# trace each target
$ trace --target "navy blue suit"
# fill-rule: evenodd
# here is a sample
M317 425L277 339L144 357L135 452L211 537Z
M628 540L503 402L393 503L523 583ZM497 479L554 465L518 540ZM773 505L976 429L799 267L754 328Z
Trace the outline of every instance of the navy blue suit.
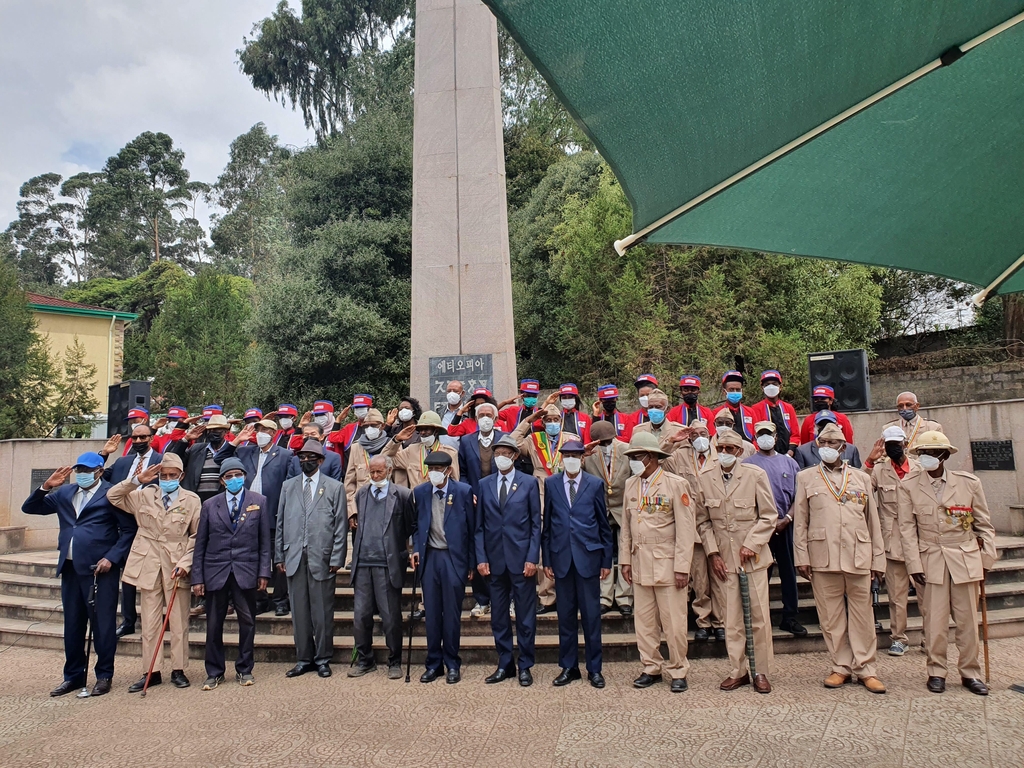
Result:
M535 658L536 608L537 599L536 576L527 577L523 574L525 563L538 564L540 551L541 509L539 484L536 478L514 469L507 477L505 505L500 504L500 476L490 475L482 480L477 491L476 557L478 564L487 563L490 569L491 594L492 600L491 625L499 658L499 669L512 668L512 630L509 612L510 599L514 596L516 608L516 633L519 649L519 670L533 667Z
M85 643L89 614L88 603L93 581L91 567L104 557L115 566L96 578L97 588L93 633L97 658L95 672L97 678L112 679L117 639L115 634L119 576L137 530L137 524L133 517L109 503L106 494L111 484L99 480L99 486L76 519L74 503L78 485L65 485L48 493L39 488L22 504L24 514L41 515L57 514L59 520L58 557L57 571L61 577L61 588L64 616L65 680L84 683L87 675ZM69 561L68 553L73 537L74 543Z
M113 486L127 479L136 458L135 451L130 450L128 454L119 458L104 470L102 479ZM121 611L124 622L134 628L138 620L137 604L137 590L134 585L122 582L121 587ZM160 462L163 454L153 449L143 467L145 469Z
M582 620L586 651L586 667L589 674L600 673L602 669L600 596L600 570L612 568L612 536L607 514L605 485L603 481L582 471L576 478L579 482L574 505L570 508L564 484L564 472L546 478L542 547L545 566L553 570L556 583L560 665L564 670L578 667L578 612Z
M265 496L244 489L239 498L239 515L236 524L232 524L226 490L204 501L197 532L191 579L193 585L204 584L207 612L206 669L208 677L223 675L225 670L223 627L230 597L235 607L239 628L238 657L234 666L239 674L251 673L254 662L255 613L258 578L269 579L271 572L270 512Z
M460 440L458 450L458 458L460 474L460 481L469 484L475 495L479 498L478 490L482 476L482 471L480 451L479 432L475 432L463 436ZM489 605L491 601L490 578L483 576L474 570L472 580L473 595L477 604L484 606ZM506 433L497 429L493 429L491 447ZM491 456L487 476L492 476L498 471Z
M445 508L443 525L448 549L436 549L428 545L431 524L433 493L437 490L429 481L413 488L413 496L417 519L417 528L413 538L415 552L419 554L427 641L426 669L440 671L443 665L450 671L460 669L461 661L459 654L462 606L465 595L465 586L471 569L475 568L474 558L475 514L472 489L468 485L449 479L446 486L444 500Z
M320 468L320 472L340 482L344 482L343 478L341 457L334 451L325 450L325 459ZM300 464L297 456L293 456L290 463L286 479L288 479L302 474Z

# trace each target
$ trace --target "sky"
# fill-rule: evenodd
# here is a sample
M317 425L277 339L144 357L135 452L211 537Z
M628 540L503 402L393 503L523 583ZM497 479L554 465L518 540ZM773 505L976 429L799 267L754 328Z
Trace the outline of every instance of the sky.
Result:
M108 157L145 130L168 133L184 152L192 180L214 182L227 161L230 142L260 121L286 146L301 147L313 141L299 114L257 93L238 68L236 52L255 22L271 14L278 0L0 0L0 181L0 231L17 216L18 189L30 177L54 171L66 177L85 170L99 171Z

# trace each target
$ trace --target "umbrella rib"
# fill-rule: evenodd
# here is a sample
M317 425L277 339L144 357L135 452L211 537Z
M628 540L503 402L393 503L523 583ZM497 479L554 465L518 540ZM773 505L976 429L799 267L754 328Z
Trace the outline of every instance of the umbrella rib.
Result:
M972 303L977 307L981 307L990 296L994 292L1024 265L1024 255L1022 255L1005 270L991 283L981 291L972 296Z
M802 146L896 92L904 88L935 70L952 63L974 48L1001 33L1024 21L1024 13L1020 13L961 45L950 49L937 58L798 137L724 180L640 230L614 243L615 250L622 257L626 250L657 230L787 154ZM1020 267L1022 263L1020 259L1011 269L1010 273Z

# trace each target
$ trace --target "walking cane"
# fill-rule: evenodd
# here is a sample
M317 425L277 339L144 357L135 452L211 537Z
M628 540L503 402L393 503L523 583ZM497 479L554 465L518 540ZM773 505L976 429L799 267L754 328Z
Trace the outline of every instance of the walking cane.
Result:
M409 620L409 633L407 663L405 682L408 683L411 681L411 665L414 625L415 624L414 615L418 607L416 593L419 575L417 565L414 569L414 579L412 597Z
M88 666L94 628L94 620L96 600L98 574L95 565L90 568L93 572L93 581L87 606L88 633L85 664L86 666L86 680L81 691L77 695L78 698L87 698L91 696L90 692L87 685L88 677Z
M175 578L173 582L173 587L172 594L167 606L165 618L163 624L149 668L141 695L144 699L148 689L155 664L163 649L163 641L166 632L178 589L179 578Z
M989 639L987 609L987 603L984 577L980 583L980 595L982 622L982 635L985 670L985 679L986 685L989 681L990 673L989 646Z
M752 625L751 606L748 578L745 570L741 567L738 572L745 633L746 637L746 653L748 661L749 670L751 678L756 676L756 666L754 641Z

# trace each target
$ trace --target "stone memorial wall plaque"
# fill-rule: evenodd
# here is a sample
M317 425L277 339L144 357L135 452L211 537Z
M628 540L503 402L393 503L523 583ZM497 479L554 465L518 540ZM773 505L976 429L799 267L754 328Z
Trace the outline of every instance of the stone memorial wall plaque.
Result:
M1015 471L1015 464L1012 440L1002 441L971 441L972 466L975 471Z

